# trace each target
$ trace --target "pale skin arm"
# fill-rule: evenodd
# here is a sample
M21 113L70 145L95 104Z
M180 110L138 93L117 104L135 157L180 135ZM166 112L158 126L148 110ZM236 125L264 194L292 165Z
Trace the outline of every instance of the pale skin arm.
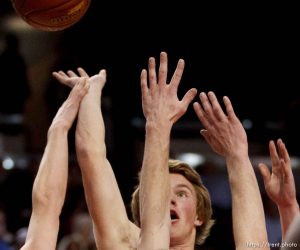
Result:
M286 245L281 248L282 250L286 250L290 249L299 250L300 248L300 214L298 214L293 220L290 226L287 231L286 236L283 241L283 244L289 244L291 245Z
M149 75L147 75L147 70L143 70L141 74L141 85L143 112L146 119L146 129L144 155L140 180L140 199L141 233L138 249L147 249L151 250L160 249L169 249L170 239L170 187L168 166L170 142L170 135L172 126L186 111L189 105L197 93L196 89L190 89L185 95L182 100L178 100L177 93L178 88L184 69L184 62L181 58L178 62L177 67L169 84L167 84L167 77L168 65L167 54L161 51L160 58L160 63L158 75L157 76L156 69L155 59L150 56L148 66Z
M81 100L88 91L88 83L83 79L74 86L67 99L60 108L54 118L48 131L47 144L33 185L32 196L32 214L30 220L26 241L24 245L21 249L40 250L38 249L52 250L56 249L57 238L59 229L59 217L64 203L67 185L68 169L68 141L67 136L68 132L71 127L78 112Z
M201 133L214 151L225 158L226 161L232 197L232 206L233 230L236 249L249 249L248 243L253 243L262 244L260 249L270 249L263 245L268 241L263 207L259 188L253 168L248 155L248 145L246 132L238 118L235 114L231 103L228 97L224 97L223 100L225 106L226 114L222 109L214 93L210 91L208 94L200 93L200 101L202 105L198 103L194 103L194 109L204 128Z
M288 228L297 214L299 214L299 205L296 199L296 190L295 185L294 178L291 167L291 161L286 147L282 140L278 138L277 143L277 150L274 141L269 141L269 147L270 157L272 164L272 174L266 164L260 163L259 166L260 171L263 177L266 192L271 200L274 201L278 208L280 217L282 232L282 237L284 238L286 234Z
M66 75L63 71L55 73L56 78L62 83L71 87L82 77L87 77L90 85L89 92L82 101L79 111L76 132L76 150L79 163L81 169L86 200L94 225L94 230L97 247L99 249L128 249L136 247L139 235L139 230L128 218L119 188L112 168L106 156L105 135L105 130L101 107L102 90L106 82L106 71L102 70L97 74L90 77L82 68L78 68L78 75L72 71L68 71Z

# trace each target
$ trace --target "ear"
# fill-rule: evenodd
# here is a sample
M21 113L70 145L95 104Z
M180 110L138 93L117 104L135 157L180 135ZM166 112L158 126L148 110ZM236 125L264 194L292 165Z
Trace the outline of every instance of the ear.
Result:
M196 226L201 226L203 223L203 221L199 219L197 218L199 217L196 217L194 223L195 226L198 227Z

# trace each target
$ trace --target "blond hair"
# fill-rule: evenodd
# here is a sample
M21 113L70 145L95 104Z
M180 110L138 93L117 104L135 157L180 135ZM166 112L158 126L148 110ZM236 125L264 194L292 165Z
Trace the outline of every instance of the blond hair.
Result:
M196 237L195 241L196 245L200 245L204 243L207 237L209 236L211 228L215 221L212 218L212 206L210 197L209 193L207 189L203 184L200 175L192 168L187 164L177 160L170 159L168 164L170 173L175 173L180 174L186 178L193 186L195 190L197 201L197 205L196 209L199 220L200 218L203 222L202 225L196 228ZM131 205L131 209L133 220L136 225L140 226L140 221L139 198L139 187L138 185L132 195Z

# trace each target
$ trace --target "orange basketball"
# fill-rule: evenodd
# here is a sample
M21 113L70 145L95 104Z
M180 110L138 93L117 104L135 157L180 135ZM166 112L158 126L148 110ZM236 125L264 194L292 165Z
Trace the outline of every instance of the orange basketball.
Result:
M27 23L35 28L46 31L57 31L65 29L71 26L80 20L84 16L88 9L90 5L90 0L11 0L14 8L18 15L22 17Z

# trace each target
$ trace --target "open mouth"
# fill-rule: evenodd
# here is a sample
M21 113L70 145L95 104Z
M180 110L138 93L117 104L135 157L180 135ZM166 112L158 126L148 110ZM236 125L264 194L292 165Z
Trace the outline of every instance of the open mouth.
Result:
M176 211L172 210L170 212L171 221L178 220L179 218L178 213L177 215Z

